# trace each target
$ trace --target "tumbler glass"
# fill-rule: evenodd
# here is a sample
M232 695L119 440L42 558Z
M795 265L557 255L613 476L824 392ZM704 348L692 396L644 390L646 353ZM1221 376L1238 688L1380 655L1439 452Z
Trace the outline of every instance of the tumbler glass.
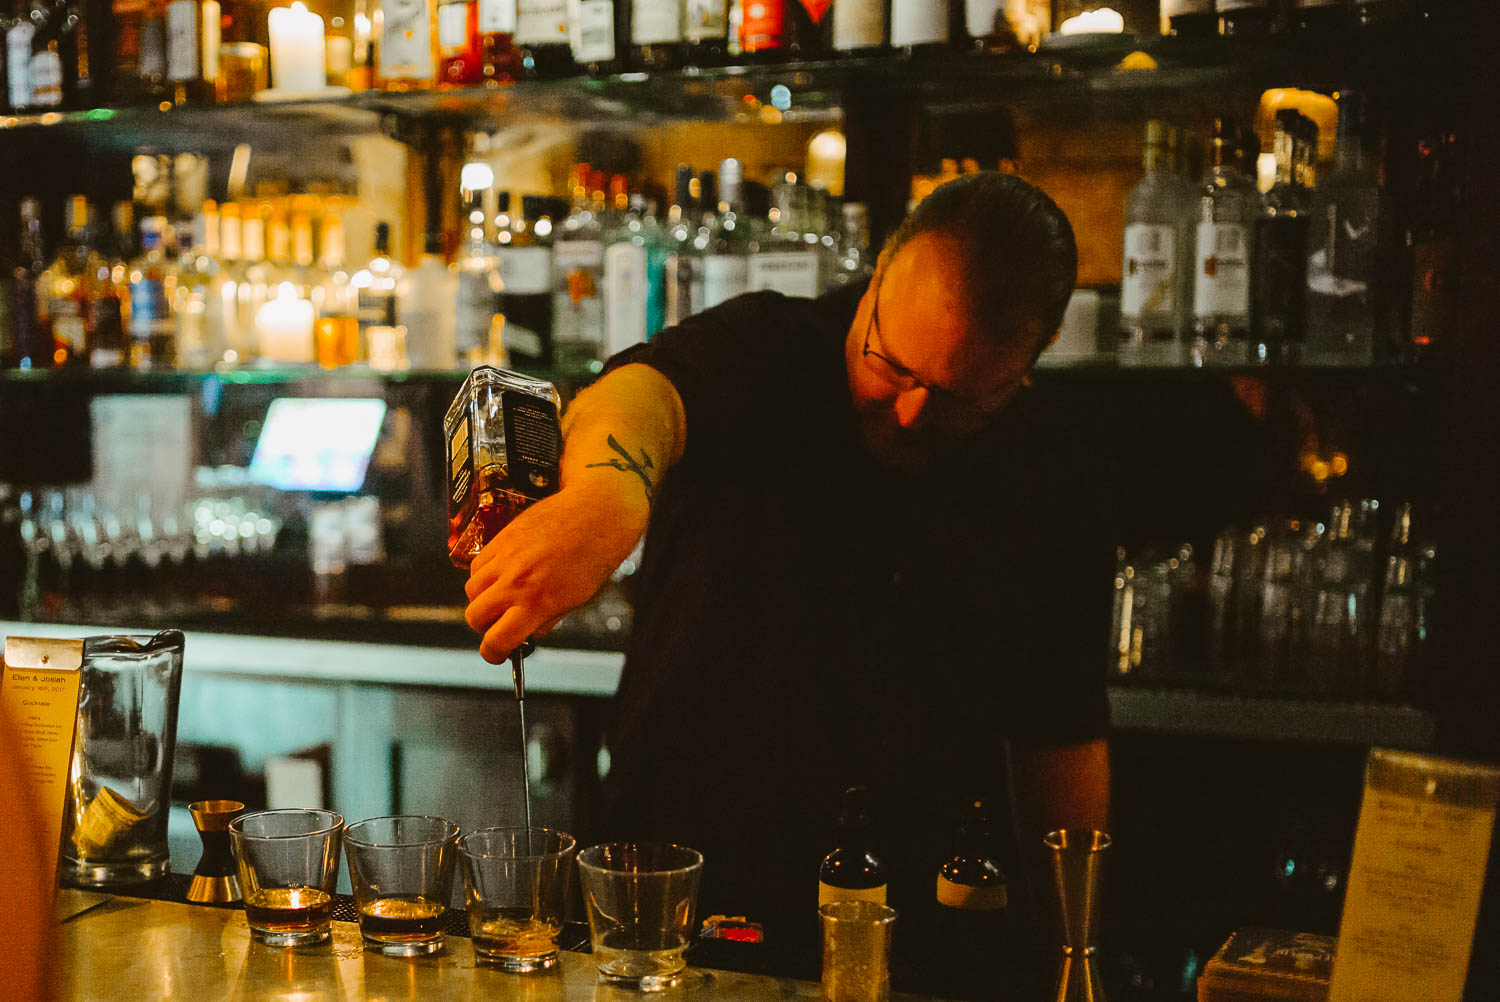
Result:
M344 819L332 811L312 809L282 809L244 815L231 822L229 828L252 938L272 946L298 946L324 941L331 937L332 896L335 889Z
M385 955L409 957L435 953L444 949L443 916L450 898L459 829L454 823L440 817L404 815L369 819L350 825L345 834L345 850L361 933L367 946Z
M593 952L602 982L651 991L663 990L677 984L686 965L683 955L691 938L703 860L700 852L674 844L625 842L592 846L578 854L581 883L588 914Z
M896 910L876 902L847 900L828 903L819 908L822 933L822 997L825 1002L885 1002L890 996L889 957Z
M486 828L461 837L458 852L462 861L470 929L476 960L514 973L529 973L554 967L558 961L557 939L562 925L576 842L572 836L546 828Z

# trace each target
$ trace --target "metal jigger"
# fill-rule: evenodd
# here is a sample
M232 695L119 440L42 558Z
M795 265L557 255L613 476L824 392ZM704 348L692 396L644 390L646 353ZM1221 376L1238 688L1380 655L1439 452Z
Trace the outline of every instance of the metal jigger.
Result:
M1099 973L1095 942L1099 910L1099 888L1104 852L1112 844L1109 834L1095 830L1066 829L1048 833L1043 842L1051 852L1064 938L1063 955L1054 1002L1106 1002Z
M242 896L227 828L232 818L246 807L243 803L229 800L196 801L188 806L201 840L203 851L186 894L189 902L221 904L241 901Z

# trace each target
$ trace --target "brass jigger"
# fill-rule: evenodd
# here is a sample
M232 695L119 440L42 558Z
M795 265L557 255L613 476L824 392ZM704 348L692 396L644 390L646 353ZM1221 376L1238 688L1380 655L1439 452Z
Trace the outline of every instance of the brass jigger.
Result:
M1063 955L1054 1002L1105 1002L1106 998L1100 977L1095 941L1099 914L1099 888L1104 852L1112 844L1109 834L1095 830L1067 829L1049 833L1043 840L1051 855L1064 935Z
M228 828L232 818L246 807L243 803L230 800L197 801L188 806L203 845L203 852L186 894L187 901L199 903L229 904L243 899L230 842Z

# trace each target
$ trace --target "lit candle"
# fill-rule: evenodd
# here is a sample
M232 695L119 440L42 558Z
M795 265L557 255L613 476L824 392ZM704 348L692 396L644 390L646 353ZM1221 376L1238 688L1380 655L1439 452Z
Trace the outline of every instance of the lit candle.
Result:
M324 22L320 16L307 10L302 2L294 2L290 8L277 7L269 10L268 21L270 39L272 84L275 89L296 92L322 91L326 85Z
M288 282L279 286L276 298L265 303L257 310L255 321L261 357L269 361L285 363L310 363L313 359L313 337L315 313L312 302L298 297L296 288Z

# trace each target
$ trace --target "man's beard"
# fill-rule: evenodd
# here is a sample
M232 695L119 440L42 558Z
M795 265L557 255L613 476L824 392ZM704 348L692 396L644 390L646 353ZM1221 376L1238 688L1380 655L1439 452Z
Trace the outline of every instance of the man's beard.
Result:
M956 454L963 448L966 438L936 432L929 428L917 429L902 428L894 419L889 403L859 410L858 415L861 438L868 453L879 467L902 474L923 474Z

